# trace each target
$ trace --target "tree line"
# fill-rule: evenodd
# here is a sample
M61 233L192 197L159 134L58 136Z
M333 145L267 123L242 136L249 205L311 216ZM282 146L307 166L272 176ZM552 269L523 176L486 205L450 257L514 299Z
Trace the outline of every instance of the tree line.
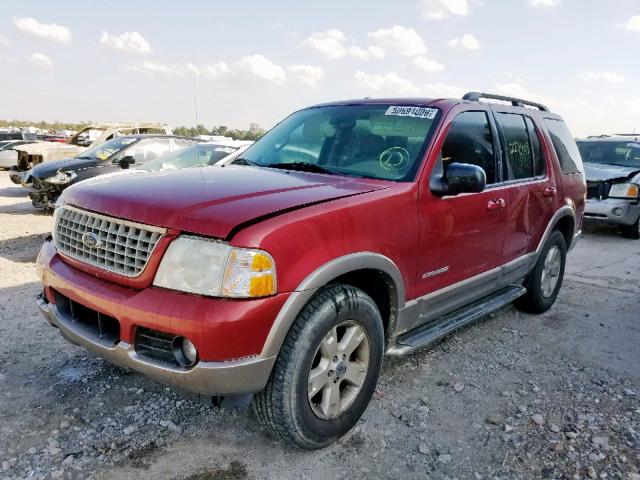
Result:
M226 126L215 126L212 128L205 127L203 124L199 124L194 127L180 126L173 128L173 132L177 135L194 137L200 135L220 135L230 137L239 140L256 140L266 133L257 123L251 123L248 130L236 129L232 129ZM0 128L12 127L27 127L31 126L45 130L71 130L78 131L93 122L72 123L56 121L52 122L41 121L37 122L18 120L0 120Z

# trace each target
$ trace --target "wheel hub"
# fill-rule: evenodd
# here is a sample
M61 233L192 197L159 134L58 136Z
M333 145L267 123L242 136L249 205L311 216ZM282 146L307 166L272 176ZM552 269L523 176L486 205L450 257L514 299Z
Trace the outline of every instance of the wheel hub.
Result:
M322 419L332 419L338 417L350 407L360 392L365 380L369 362L369 341L366 331L360 324L353 320L349 320L334 327L323 338L315 354L308 378L308 398L310 406L315 415Z

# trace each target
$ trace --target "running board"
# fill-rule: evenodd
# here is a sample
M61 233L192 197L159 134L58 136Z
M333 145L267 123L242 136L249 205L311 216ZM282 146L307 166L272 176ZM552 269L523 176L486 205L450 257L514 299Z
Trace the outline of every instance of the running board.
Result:
M480 319L512 302L526 293L526 288L520 285L511 285L490 296L486 297L459 310L444 316L432 323L415 329L399 336L396 340L396 344L385 353L390 356L403 356L409 354L422 347L434 342L451 333Z

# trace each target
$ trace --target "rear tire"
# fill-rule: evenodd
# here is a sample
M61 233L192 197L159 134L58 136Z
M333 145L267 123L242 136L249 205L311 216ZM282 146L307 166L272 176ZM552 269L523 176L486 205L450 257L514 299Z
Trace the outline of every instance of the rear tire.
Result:
M287 335L265 389L254 396L253 409L260 422L277 438L309 450L323 448L347 433L357 422L368 405L376 386L381 369L384 350L384 331L381 316L375 302L363 291L348 285L336 284L327 287L314 296L301 312Z
M565 239L562 233L557 231L553 231L541 252L534 268L525 280L526 294L515 301L514 305L523 312L538 314L546 312L555 302L562 284L565 269L567 248Z
M622 231L622 235L627 238L636 240L640 239L640 216L637 221L632 225L627 226L623 227Z

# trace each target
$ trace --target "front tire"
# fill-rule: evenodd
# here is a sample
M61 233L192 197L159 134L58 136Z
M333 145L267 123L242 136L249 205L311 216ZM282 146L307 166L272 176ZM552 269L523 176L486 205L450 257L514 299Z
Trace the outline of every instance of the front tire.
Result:
M540 314L548 311L555 302L562 284L565 269L567 248L565 239L562 233L556 230L550 236L547 242L542 250L535 266L525 281L527 293L514 302L517 308L528 313Z
M317 449L327 446L349 431L357 422L365 410L374 392L381 369L384 350L384 330L380 313L374 301L363 291L348 285L336 284L321 290L304 308L289 331L265 389L254 397L254 412L262 424L277 437L305 449Z
M640 239L640 216L634 224L627 226L623 227L622 231L622 235L627 238L636 240Z

